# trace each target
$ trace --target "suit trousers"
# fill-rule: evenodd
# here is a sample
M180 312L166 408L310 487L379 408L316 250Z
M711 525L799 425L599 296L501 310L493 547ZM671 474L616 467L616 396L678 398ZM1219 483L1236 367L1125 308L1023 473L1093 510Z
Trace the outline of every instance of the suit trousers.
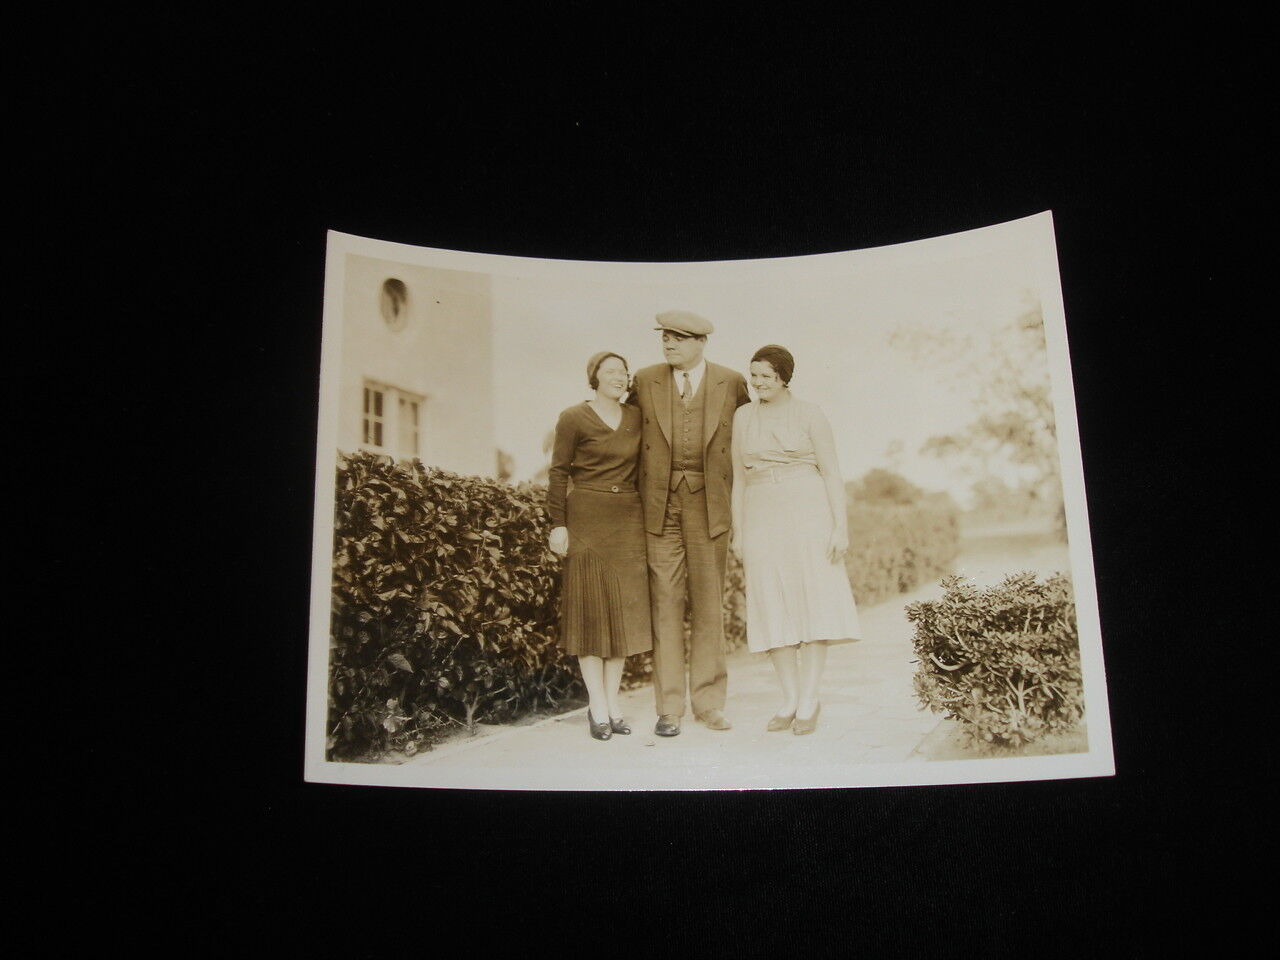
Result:
M695 715L724 708L728 681L723 638L723 598L729 534L710 538L705 490L691 493L684 479L669 495L661 534L647 533L647 544L654 645L653 650L655 695L658 715L684 716L687 688ZM691 603L691 631L688 660L688 687L686 683L684 620L687 603Z

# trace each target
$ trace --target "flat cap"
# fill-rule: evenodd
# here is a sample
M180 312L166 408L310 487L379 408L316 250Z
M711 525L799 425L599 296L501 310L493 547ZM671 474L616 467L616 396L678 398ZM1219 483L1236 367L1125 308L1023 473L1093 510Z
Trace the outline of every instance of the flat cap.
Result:
M659 326L654 329L666 329L695 336L704 336L712 333L714 328L710 321L696 314L686 311L674 310L658 314L655 318Z

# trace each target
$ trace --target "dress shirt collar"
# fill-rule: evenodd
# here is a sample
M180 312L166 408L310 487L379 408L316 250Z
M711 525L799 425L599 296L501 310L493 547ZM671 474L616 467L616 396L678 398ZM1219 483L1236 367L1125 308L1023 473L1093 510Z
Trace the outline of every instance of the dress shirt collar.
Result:
M676 390L677 394L680 393L683 385L683 374L687 372L689 375L692 393L696 395L706 371L706 362L704 358L693 368L688 371L682 371L672 366L672 373L675 379Z

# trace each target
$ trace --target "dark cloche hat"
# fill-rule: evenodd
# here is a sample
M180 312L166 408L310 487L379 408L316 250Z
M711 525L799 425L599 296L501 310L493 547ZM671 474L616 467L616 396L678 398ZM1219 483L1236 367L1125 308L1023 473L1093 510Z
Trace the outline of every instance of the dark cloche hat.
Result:
M659 326L654 329L660 330L665 329L694 336L705 336L710 334L715 330L711 322L700 316L689 311L673 310L658 314L655 318Z
M593 389L598 387L597 375L599 368L607 358L614 357L620 360L625 368L628 367L626 359L619 354L612 351L601 351L592 355L587 362L587 378L589 386Z

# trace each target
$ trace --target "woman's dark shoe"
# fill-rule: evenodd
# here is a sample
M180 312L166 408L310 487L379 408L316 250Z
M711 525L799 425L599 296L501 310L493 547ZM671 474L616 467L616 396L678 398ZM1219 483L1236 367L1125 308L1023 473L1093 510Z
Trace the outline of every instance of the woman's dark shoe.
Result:
M603 741L609 740L612 735L612 728L609 722L597 724L592 717L589 708L587 717L592 738Z
M631 734L632 730L624 718L611 718L610 723L613 734L626 735Z

